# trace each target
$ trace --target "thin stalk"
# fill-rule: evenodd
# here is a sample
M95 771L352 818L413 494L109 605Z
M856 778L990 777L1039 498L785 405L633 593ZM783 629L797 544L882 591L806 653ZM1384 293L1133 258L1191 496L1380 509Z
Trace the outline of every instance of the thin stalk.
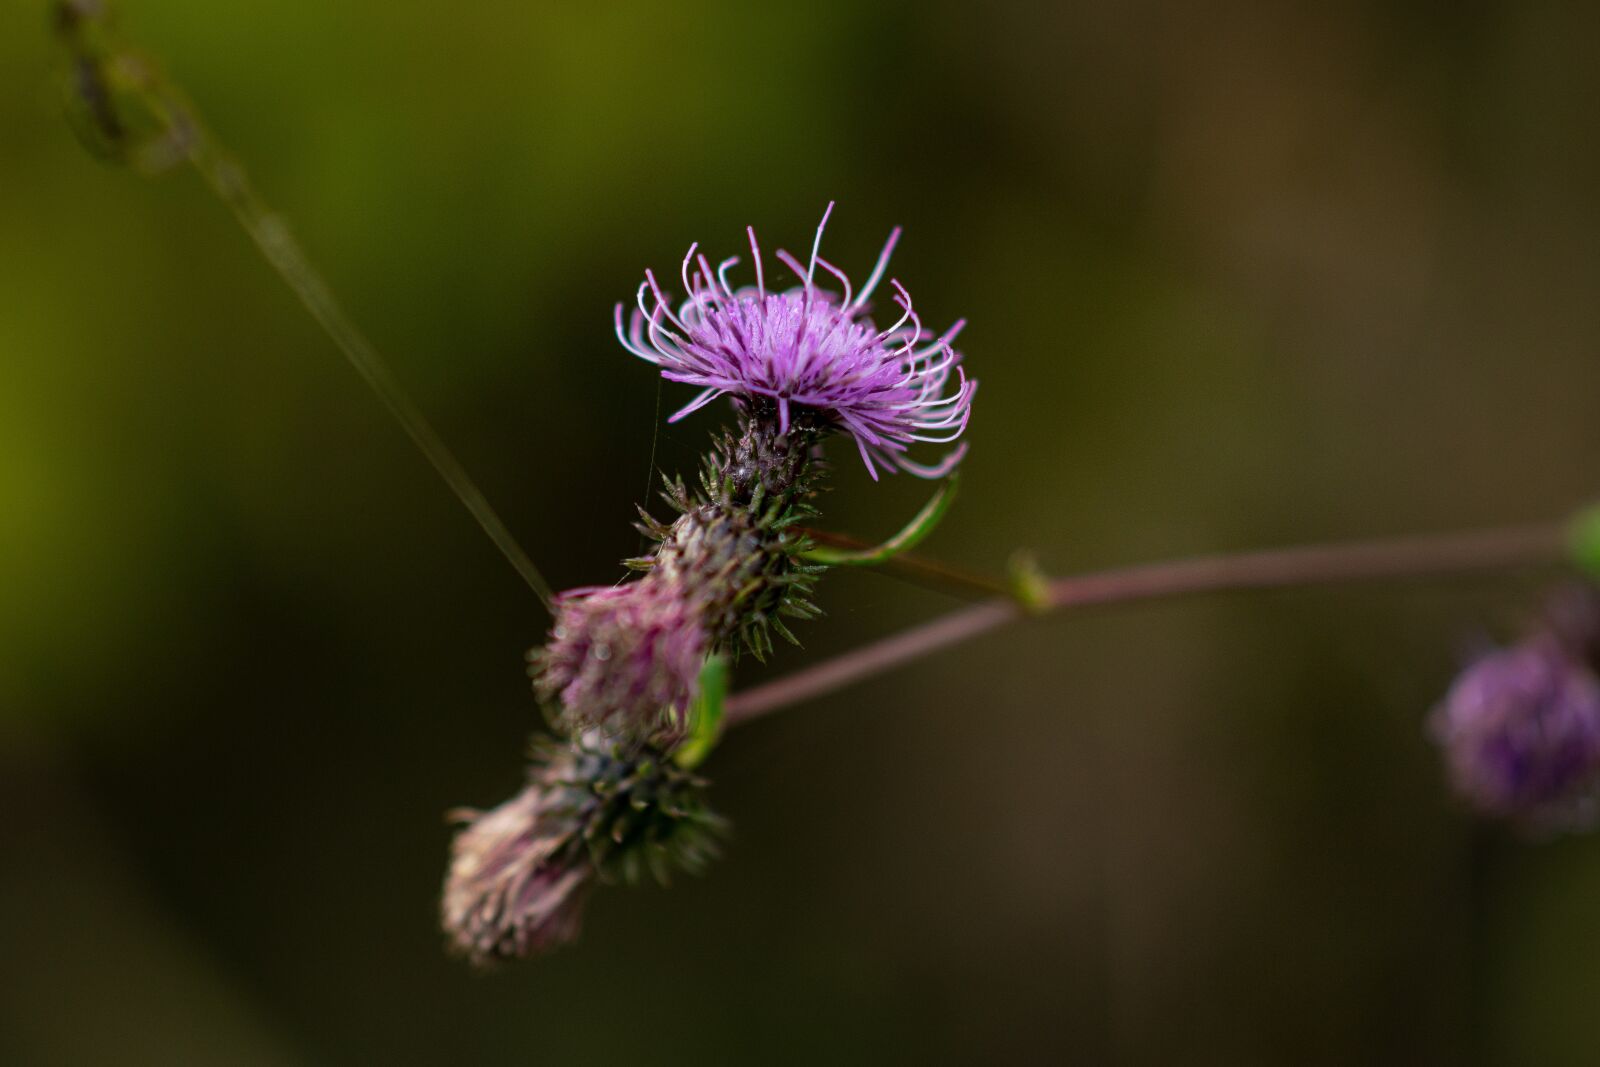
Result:
M386 362L343 309L280 215L270 210L243 169L209 131L185 96L149 61L117 40L99 6L64 1L57 6L57 25L74 56L76 89L110 151L149 172L187 161L231 212L267 261L377 396L485 533L548 610L553 593L551 587L459 461L400 385ZM129 146L127 128L113 106L118 94L129 98L158 123L158 133L144 142Z
M887 558L873 565L873 569L894 575L920 586L969 600L1008 594L1008 588L1005 582L911 553L902 553ZM874 547L870 542L850 535L808 528L801 531L818 544L843 549L859 551Z
M1294 587L1367 580L1419 577L1557 564L1568 558L1569 524L1561 522L1408 538L1307 546L1209 556L1148 564L1055 579L1047 584L1042 613L1082 607L1178 597L1212 592ZM784 707L835 691L1014 622L1039 615L1014 599L997 597L959 610L787 676L733 695L728 701L726 723L733 727Z
M548 610L553 594L552 588L461 463L403 389L384 360L342 308L280 216L270 212L236 162L219 151L208 137L202 137L188 157L211 190L227 205L265 257L397 421L496 547Z

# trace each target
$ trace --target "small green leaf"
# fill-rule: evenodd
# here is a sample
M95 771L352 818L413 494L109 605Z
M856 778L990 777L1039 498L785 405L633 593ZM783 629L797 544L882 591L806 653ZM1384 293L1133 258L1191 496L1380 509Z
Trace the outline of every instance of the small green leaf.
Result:
M914 547L933 531L950 507L956 495L958 480L953 474L939 488L931 499L903 529L888 540L873 548L858 550L843 549L821 546L812 547L801 553L801 557L815 563L831 566L870 566L880 564Z
M1571 524L1569 531L1569 547L1572 556L1577 565L1593 578L1600 580L1600 504L1581 511Z
M688 769L699 765L717 744L722 729L729 674L727 657L714 654L706 660L698 677L698 692L689 712L689 737L677 751L674 757L679 766Z

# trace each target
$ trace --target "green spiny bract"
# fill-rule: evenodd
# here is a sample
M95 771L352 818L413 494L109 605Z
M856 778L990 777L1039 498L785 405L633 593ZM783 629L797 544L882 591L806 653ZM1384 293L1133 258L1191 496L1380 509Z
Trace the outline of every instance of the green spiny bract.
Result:
M576 745L568 776L561 779L560 805L580 828L575 838L602 881L636 884L647 874L667 885L674 870L698 875L718 854L719 839L727 833L727 821L711 810L705 799L706 780L679 767L668 754L657 750L625 751L591 734Z
M656 552L648 558L651 572L707 592L706 623L716 647L737 653L742 647L760 659L772 648L771 631L798 644L782 617L809 619L821 613L809 598L822 567L804 562L799 556L811 545L799 524L819 514L809 501L816 491L817 464L811 457L818 433L797 421L784 436L770 422L746 415L738 438L726 430L702 465L699 492L691 494L681 480L671 483L662 496L681 515L669 526L656 525L647 531L659 541Z

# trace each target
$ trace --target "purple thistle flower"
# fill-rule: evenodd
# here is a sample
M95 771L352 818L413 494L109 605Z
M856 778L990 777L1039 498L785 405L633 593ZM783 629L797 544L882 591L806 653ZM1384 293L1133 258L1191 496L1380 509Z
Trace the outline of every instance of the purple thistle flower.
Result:
M964 442L931 466L912 461L906 454L912 443L952 443L965 431L977 382L966 379L959 354L951 344L965 324L961 319L938 337L924 328L903 285L890 278L900 313L893 325L880 329L869 315L867 302L883 277L901 230L893 230L864 286L856 293L844 272L819 256L821 237L834 205L830 203L817 230L808 266L781 249L776 255L803 283L778 293L767 291L760 251L752 228L747 228L756 282L735 290L727 276L740 257L725 258L715 270L692 244L679 272L687 298L674 310L652 271L647 271L626 331L621 303L614 310L617 338L630 353L661 367L664 378L701 387L701 394L669 419L675 422L724 394L775 401L781 431L787 434L794 407L816 413L828 424L853 436L870 475L899 468L926 478L941 477L955 467L965 452ZM819 287L815 277L819 266L840 284L842 295Z
M1540 632L1513 647L1492 652L1473 663L1458 678L1432 717L1432 732L1444 751L1454 785L1466 800L1482 812L1543 829L1579 829L1593 824L1600 799L1600 686L1590 668L1551 632Z
M555 600L556 619L548 645L532 654L536 690L542 700L559 703L564 727L623 727L668 745L679 737L710 643L701 618L703 607L679 589L651 577L619 586L581 588L563 592Z

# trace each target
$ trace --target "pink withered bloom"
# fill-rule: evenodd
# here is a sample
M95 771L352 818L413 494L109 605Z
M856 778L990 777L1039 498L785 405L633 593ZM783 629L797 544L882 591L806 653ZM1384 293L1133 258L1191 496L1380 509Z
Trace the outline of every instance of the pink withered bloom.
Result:
M536 690L541 699L559 705L564 728L595 727L622 729L668 742L680 731L702 665L710 647L695 589L650 575L618 587L590 587L566 591L555 600L556 618L548 645L531 654Z
M953 444L966 428L976 381L968 381L952 343L964 325L960 320L939 336L924 328L903 285L890 278L899 315L893 323L881 329L869 314L869 299L882 280L901 230L893 230L865 284L856 292L844 272L819 256L821 236L832 210L831 202L818 228L808 265L780 249L776 256L801 282L784 291L769 291L754 231L747 228L756 283L735 289L727 276L740 257L726 258L715 269L693 244L682 262L680 277L687 296L675 309L651 270L637 292L637 306L625 324L622 304L615 307L616 336L629 352L660 367L664 378L701 387L700 395L670 418L674 422L723 395L766 399L775 405L781 433L799 410L853 436L870 475L902 469L924 477L940 477L952 470L966 451L963 443L929 466L912 460L907 453L914 443ZM819 286L818 268L839 283L840 293Z
M541 953L573 940L579 932L584 901L594 872L581 842L583 809L571 798L574 758L548 745L534 765L527 788L489 812L463 809L453 815L465 824L455 839L441 906L441 921L456 950L480 963Z

